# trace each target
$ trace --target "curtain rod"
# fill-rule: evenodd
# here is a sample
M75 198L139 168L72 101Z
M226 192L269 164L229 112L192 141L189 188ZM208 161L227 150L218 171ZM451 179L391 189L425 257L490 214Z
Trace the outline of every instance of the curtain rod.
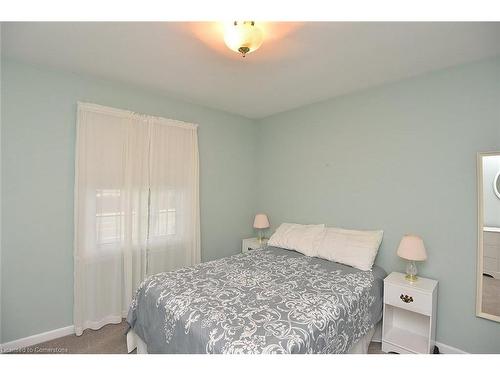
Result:
M92 111L98 113L104 113L120 117L124 117L131 116L142 118L153 119L165 124L165 125L176 126L191 129L198 129L198 124L189 123L183 121L165 118L163 117L144 114L128 110L120 109L101 105L92 103L77 101L77 110L85 110Z

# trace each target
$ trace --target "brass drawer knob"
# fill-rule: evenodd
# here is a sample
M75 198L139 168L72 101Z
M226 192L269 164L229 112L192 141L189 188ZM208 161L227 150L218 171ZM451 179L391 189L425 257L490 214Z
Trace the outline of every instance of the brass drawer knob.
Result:
M401 294L400 297L401 300L406 303L414 302L413 297L406 295Z

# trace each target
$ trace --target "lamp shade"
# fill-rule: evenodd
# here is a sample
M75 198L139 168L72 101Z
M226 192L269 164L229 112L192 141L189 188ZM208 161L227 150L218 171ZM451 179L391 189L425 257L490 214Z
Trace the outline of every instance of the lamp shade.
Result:
M402 238L397 251L397 255L402 258L412 261L423 261L427 259L426 249L425 249L423 241L419 236L413 235L406 235Z
M259 27L255 25L255 22L251 21L236 21L230 25L226 25L224 33L224 40L227 46L232 50L236 52L240 52L243 56L254 51L260 47L263 41L263 34Z
M265 214L257 214L255 217L253 227L256 229L265 229L270 227L269 221L267 215Z

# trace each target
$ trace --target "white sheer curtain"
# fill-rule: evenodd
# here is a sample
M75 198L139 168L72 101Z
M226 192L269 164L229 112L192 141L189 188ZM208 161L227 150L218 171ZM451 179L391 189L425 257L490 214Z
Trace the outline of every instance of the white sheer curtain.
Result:
M76 334L80 336L85 328L97 329L108 323L119 323L126 314L133 294L138 285L147 275L198 263L200 259L199 208L199 173L197 131L196 125L160 118L135 114L131 112L79 102L78 108L75 185L74 308L74 322Z

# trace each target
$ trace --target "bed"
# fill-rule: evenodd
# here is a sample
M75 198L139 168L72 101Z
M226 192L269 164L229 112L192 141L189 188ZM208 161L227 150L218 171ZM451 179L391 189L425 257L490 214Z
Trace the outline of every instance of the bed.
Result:
M153 275L141 283L132 301L127 318L130 327L127 338L129 352L137 348L138 353L357 353L366 352L375 326L382 316L383 280L386 274L380 267L375 266L369 271L363 271L331 261L305 256L295 251L272 247L262 250L257 250L200 264L196 266Z

